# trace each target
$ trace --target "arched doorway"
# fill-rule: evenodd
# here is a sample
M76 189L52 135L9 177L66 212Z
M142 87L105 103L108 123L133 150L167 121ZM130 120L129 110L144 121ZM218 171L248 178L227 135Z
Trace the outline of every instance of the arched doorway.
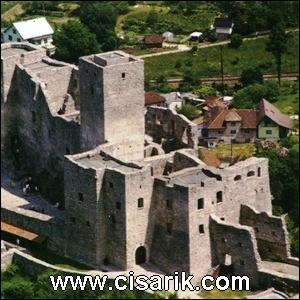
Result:
M146 262L146 248L143 246L141 246L136 249L135 257L135 261L137 265L138 265L142 264Z

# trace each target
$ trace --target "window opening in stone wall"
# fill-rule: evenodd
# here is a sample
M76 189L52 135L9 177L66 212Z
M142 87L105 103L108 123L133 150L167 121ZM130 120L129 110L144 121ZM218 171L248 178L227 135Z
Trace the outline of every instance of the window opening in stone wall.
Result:
M218 191L216 195L217 201L217 203L221 203L223 200L223 192L222 191Z
M234 177L234 181L242 180L241 179L241 175L237 175Z
M198 203L197 204L198 210L201 209L205 208L204 207L204 198L200 198L199 200L198 198Z
M249 171L247 174L248 177L254 176L255 174L255 172L253 171Z
M84 200L83 193L79 192L78 194L78 198L80 202L83 202Z
M166 225L167 233L168 235L172 235L173 227L172 223L167 223Z
M32 113L32 123L36 123L36 114L33 110Z
M171 200L169 199L166 200L166 205L167 209L172 210L173 206L173 204Z
M257 172L257 176L260 177L261 175L261 167L258 167Z
M138 201L138 208L143 208L144 206L144 199L143 198L139 198Z
M204 225L202 224L200 225L199 226L199 232L200 234L204 234Z

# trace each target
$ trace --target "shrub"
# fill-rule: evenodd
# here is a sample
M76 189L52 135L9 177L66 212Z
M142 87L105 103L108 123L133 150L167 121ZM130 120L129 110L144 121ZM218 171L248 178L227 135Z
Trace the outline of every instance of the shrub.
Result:
M263 83L263 75L259 68L248 68L250 69L243 70L241 76L240 81L243 85L244 86L250 85L256 83Z
M217 91L216 90L216 89L209 85L204 85L202 86L196 91L200 98L205 98L209 96L215 96Z
M177 69L181 67L182 65L181 61L179 60L177 60L175 64L175 68L177 68Z
M232 34L230 44L229 44L231 48L236 48L236 49L240 47L241 46L243 42L242 37L240 34L236 33L234 34Z
M183 115L187 117L187 118L191 120L197 117L200 113L200 111L194 106L190 104L184 104L186 105L182 105L182 107L177 109L177 111L178 113Z

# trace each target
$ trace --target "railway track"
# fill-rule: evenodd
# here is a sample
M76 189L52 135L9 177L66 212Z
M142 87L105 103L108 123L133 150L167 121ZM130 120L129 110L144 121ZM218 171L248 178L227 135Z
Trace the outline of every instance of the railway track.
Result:
M203 83L211 83L215 82L216 83L221 83L222 81L222 77L220 76L215 76L213 77L201 77L200 76L199 81ZM298 81L299 79L299 73L286 73L281 75L281 80L286 81ZM236 76L226 75L224 77L224 83L238 83L240 79L240 76ZM167 80L169 84L174 85L174 86L179 84L182 80L182 78L170 78ZM266 80L277 80L277 74L266 74L262 77ZM151 82L155 82L155 80L151 80Z

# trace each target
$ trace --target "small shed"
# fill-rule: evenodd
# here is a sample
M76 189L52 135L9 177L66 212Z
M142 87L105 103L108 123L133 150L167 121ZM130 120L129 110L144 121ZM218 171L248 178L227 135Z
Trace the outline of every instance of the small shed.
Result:
M168 42L172 42L174 39L174 34L171 32L164 32L162 36L163 36L164 40L164 41Z
M154 34L148 34L150 35L145 35L143 39L143 43L145 47L150 48L162 48L162 45L164 40L163 36Z

